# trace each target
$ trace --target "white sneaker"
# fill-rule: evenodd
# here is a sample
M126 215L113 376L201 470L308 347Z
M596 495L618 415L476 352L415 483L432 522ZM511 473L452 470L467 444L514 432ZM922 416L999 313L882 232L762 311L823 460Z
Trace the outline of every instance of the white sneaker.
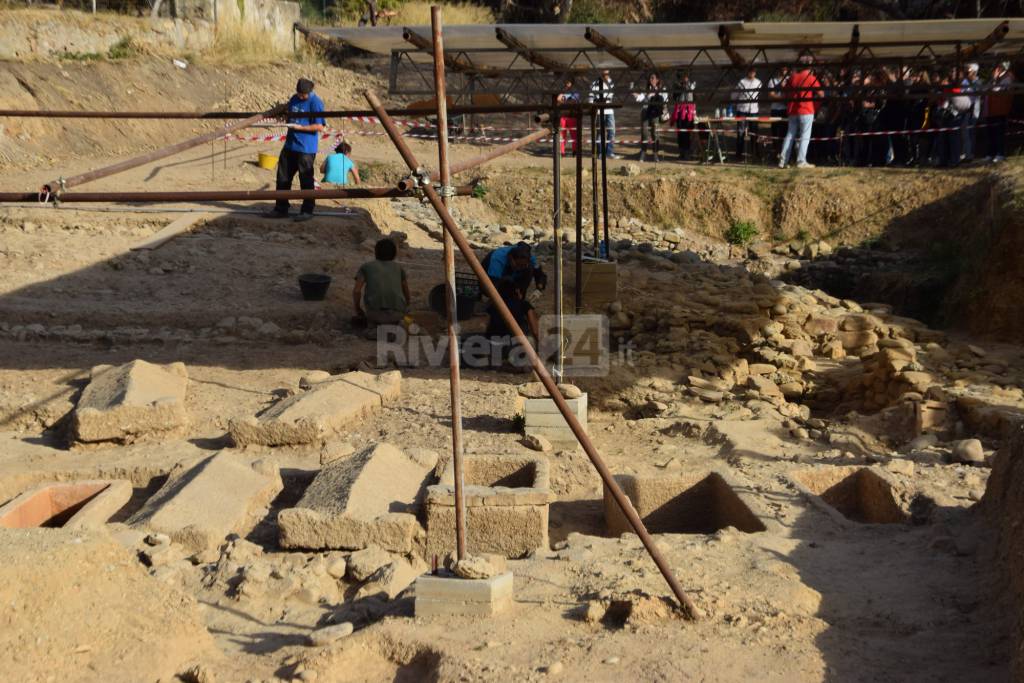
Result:
M786 163L780 160L778 164L778 168L783 169L787 168L786 167Z
M994 157L993 156L992 161L994 163L999 163L1005 161L1005 157L1000 155L998 155Z
M816 166L815 165L805 161L803 162L798 162L797 164L797 168L801 169L808 168L813 168Z

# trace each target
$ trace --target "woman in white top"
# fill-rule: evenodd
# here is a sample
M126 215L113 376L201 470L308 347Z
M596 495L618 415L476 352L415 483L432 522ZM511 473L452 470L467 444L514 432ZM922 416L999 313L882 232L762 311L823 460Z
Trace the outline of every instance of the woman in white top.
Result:
M668 93L664 88L658 74L652 72L648 77L645 90L639 93L634 93L635 100L643 104L641 111L641 145L640 162L645 161L648 142L652 143L655 164L659 161L659 150L658 127L661 122L668 119L668 112L666 108L668 103Z

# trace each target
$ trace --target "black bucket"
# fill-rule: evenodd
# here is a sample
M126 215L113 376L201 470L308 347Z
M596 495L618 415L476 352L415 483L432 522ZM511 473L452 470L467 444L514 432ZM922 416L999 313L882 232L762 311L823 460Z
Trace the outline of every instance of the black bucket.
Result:
M329 275L312 273L301 274L298 279L303 299L309 301L320 301L324 300L328 289L332 279Z
M428 297L428 303L431 309L441 317L446 317L447 313L446 300L446 286L443 282L430 290ZM460 321L464 321L473 317L475 305L478 298L469 298L457 295L457 305L456 318Z

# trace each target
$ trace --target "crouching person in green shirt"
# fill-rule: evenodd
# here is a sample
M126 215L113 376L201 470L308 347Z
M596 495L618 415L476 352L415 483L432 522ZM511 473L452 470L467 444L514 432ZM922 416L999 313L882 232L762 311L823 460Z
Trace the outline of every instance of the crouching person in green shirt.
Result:
M368 338L376 339L376 326L399 324L406 313L410 299L410 295L405 271L395 260L397 253L397 247L394 241L387 237L378 241L375 246L375 260L364 263L357 272L353 292L353 304L358 317L365 319L368 328L367 333Z

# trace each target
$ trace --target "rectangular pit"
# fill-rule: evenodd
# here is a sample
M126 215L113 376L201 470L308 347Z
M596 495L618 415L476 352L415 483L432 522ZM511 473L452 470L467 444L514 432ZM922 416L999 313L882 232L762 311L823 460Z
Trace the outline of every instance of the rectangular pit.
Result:
M765 525L719 473L704 472L670 477L639 477L631 475L615 475L616 479L650 533L711 534L730 526L746 533L766 531ZM604 494L604 514L608 532L616 536L633 530L606 486Z
M25 492L0 507L0 528L82 528L104 524L129 501L132 494L132 487L129 481L91 480L87 481L45 484Z
M845 519L864 524L891 524L908 522L909 516L900 505L896 484L883 473L872 468L871 467L824 467L797 471L790 474L791 481L813 501L820 502L826 511L833 511Z
M466 510L467 544L470 552L500 554L510 558L522 557L539 548L548 548L548 508L551 497L549 486L549 464L543 456L473 455L464 456L464 495ZM454 467L450 462L442 473L439 484L428 487L426 501L428 557L445 555L455 549Z

